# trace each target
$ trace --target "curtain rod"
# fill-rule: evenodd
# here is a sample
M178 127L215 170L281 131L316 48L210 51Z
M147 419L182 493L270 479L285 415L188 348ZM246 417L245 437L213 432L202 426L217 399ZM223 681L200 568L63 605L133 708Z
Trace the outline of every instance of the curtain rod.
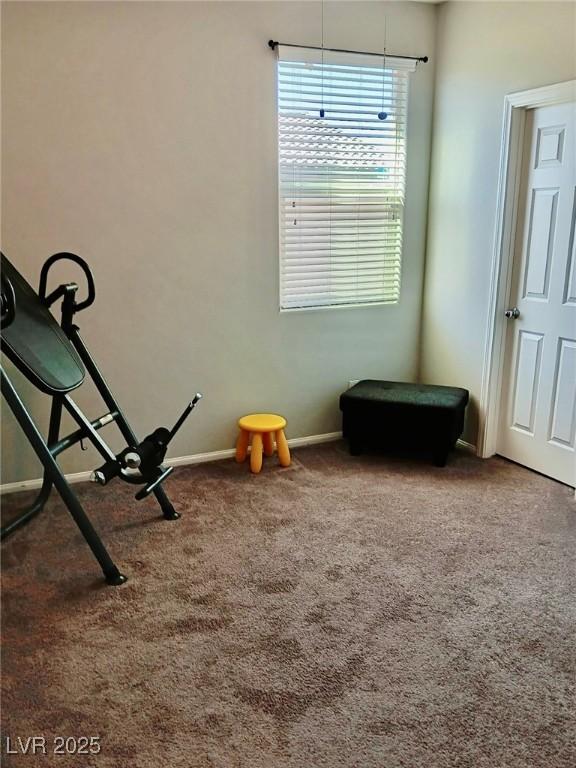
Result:
M318 46L302 45L283 43L271 39L268 41L268 45L273 51L279 45L286 47L302 48L309 50L322 50L331 52L356 54L379 57L380 59L388 57L393 58L401 58L424 63L428 62L428 56L424 56L420 57L389 54L362 51L334 48L323 48Z

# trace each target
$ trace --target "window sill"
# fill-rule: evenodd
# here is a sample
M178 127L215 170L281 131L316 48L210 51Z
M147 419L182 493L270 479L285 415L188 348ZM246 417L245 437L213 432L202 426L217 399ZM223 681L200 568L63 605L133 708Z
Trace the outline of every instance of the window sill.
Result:
M332 305L308 307L279 308L279 314L287 314L307 312L360 309L372 308L386 306L391 307L399 304L399 300L389 301L362 303L339 305Z

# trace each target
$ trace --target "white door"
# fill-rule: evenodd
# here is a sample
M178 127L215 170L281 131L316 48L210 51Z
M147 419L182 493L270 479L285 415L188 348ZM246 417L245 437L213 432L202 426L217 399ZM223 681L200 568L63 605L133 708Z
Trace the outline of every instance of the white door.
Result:
M505 363L497 453L569 485L576 485L576 262L575 239L576 199L576 103L529 110L527 116L524 151L509 310L508 326L505 350Z

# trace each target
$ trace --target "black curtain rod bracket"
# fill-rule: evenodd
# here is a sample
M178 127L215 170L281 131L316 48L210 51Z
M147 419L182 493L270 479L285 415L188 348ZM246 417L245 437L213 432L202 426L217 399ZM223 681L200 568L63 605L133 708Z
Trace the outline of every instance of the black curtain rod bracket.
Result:
M385 57L396 58L401 58L423 63L427 63L429 59L428 56L419 57L393 54L385 54L383 51L378 53L374 52L360 51L335 48L323 48L319 46L302 45L283 43L270 39L267 44L273 52L279 44L280 45L287 47L301 48L309 50L322 50L330 52L365 55L368 56L375 56L381 59Z

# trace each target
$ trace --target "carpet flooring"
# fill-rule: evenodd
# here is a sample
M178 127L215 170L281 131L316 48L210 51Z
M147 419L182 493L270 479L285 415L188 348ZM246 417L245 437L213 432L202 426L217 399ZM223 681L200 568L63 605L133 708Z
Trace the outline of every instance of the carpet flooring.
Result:
M95 562L56 495L42 516L3 544L3 735L11 738L44 735L48 755L4 754L3 766L112 768L572 768L576 765L575 682L576 510L571 489L498 458L482 461L458 451L444 470L418 460L375 456L349 457L342 442L294 451L292 467L283 470L269 459L259 477L231 461L178 469L165 487L184 517L175 523L157 519L154 501L134 502L131 488L117 482L103 490L86 484L75 488L129 582L118 589L103 585ZM99 736L102 751L94 756L55 756L53 738ZM23 496L5 498L4 517L8 519Z

